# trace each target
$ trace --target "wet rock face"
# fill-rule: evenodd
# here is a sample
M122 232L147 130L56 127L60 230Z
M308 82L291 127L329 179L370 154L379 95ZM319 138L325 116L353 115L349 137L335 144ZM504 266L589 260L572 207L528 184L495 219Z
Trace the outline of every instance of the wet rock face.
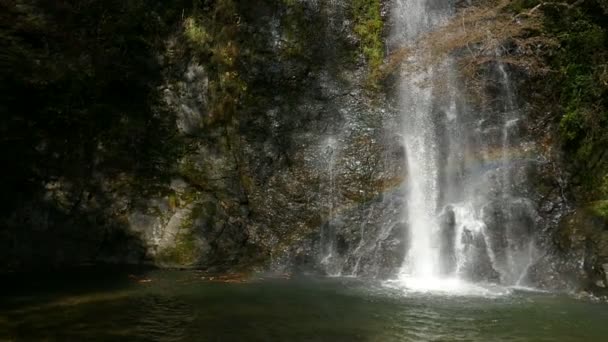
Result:
M317 217L319 221L299 232L298 240L286 247L286 251L273 267L289 270L300 267L292 262L305 258L301 255L305 253L316 261L316 270L322 273L376 277L387 277L395 272L400 265L405 251L403 233L403 204L402 187L403 155L399 140L389 134L383 124L395 119L390 111L376 108L349 95L340 100L339 112L344 120L340 125L342 129L325 136L308 150L305 158L307 177L314 176L315 183L311 183L311 178L301 180L301 188L293 194L309 198L294 212L281 210L275 214L279 222L286 222L285 230L293 230L289 224L297 214L304 220ZM361 91L354 88L353 92ZM274 206L268 206L272 211Z
M606 286L606 271L604 266L608 260L608 222L603 218L598 216L587 208L580 208L568 215L564 216L554 237L554 241L558 250L553 255L549 255L545 264L548 269L537 268L532 276L543 284L552 287L565 287L574 290L586 289L601 293Z
M464 252L468 254L467 261L462 267L461 271L463 276L468 279L475 282L484 282L501 283L501 274L495 269L495 265L491 259L489 251L491 251L486 243L485 237L482 232L470 232L462 237L468 241L464 242L466 251Z
M482 218L486 226L486 233L489 245L494 257L494 266L503 276L503 281L509 283L516 283L521 276L525 273L525 268L533 261L530 255L534 236L534 230L536 226L536 212L533 204L530 200L521 198L516 199L512 198L502 198L488 203L483 209Z
M208 102L204 94L208 92L209 80L205 67L195 61L190 61L187 66L180 80L173 82L168 82L163 90L164 101L176 111L176 125L181 134L192 134L200 130L202 123L204 117L208 116Z
M3 242L2 260L16 268L49 261L58 265L85 262L146 263L169 267L203 267L221 270L232 268L265 268L322 273L333 272L386 277L396 270L403 259L404 247L401 187L404 155L397 129L397 116L380 90L369 91L369 70L355 31L350 1L232 1L235 12L223 23L212 23L223 18L218 11L208 22L187 18L166 41L167 51L158 51L164 78L159 86L161 99L175 117L175 139L168 142L179 157L168 174L149 182L137 195L132 177L112 174L100 165L84 191L62 179L48 186L53 201L64 203L60 211L35 201L5 220L11 228ZM324 231L331 230L330 241L323 241ZM202 8L200 14L213 13L212 8ZM335 254L324 263L328 249Z

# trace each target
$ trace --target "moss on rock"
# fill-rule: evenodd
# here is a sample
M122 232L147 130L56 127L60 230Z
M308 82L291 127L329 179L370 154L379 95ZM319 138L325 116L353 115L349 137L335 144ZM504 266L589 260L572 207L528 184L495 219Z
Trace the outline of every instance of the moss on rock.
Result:
M174 238L173 243L167 246L157 254L157 262L163 265L186 267L193 266L198 263L200 254L200 245L196 232L196 222L200 216L201 212L200 206L194 205L188 214L181 222L178 230Z
M599 201L596 201L592 203L588 207L591 213L606 220L608 223L608 200L603 200Z
M384 58L384 53L383 30L384 24L381 15L381 5L380 0L354 0L352 6L355 25L354 30L359 37L361 42L361 50L365 57L369 65L369 85L376 88L381 75L381 68Z
M191 233L181 234L176 238L175 243L171 246L158 253L157 260L161 265L181 266L192 266L198 261L198 250L195 237Z

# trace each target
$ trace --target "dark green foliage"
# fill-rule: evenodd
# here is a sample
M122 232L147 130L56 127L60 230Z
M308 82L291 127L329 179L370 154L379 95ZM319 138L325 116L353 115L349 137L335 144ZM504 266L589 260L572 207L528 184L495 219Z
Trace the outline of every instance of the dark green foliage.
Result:
M608 145L608 22L606 14L601 9L599 1L587 1L580 5L569 8L561 6L547 6L543 9L546 17L545 26L548 34L556 38L560 47L548 57L550 65L555 72L550 80L550 84L556 91L563 114L559 123L560 134L569 159L573 161L583 187L584 195L587 199L603 198L608 195L608 176L608 163L603 155Z
M510 9L517 13L520 13L524 11L528 10L532 8L540 3L540 0L513 0L509 5Z
M546 48L539 50L550 72L537 84L532 87L544 97L543 111L551 110L557 114L558 138L563 149L566 162L570 165L569 170L573 175L574 195L582 202L601 200L608 198L608 33L608 2L604 0L569 1L549 2L537 0L511 0L508 7L513 12L513 16L521 16L525 18L532 15L542 18L542 24L539 32L529 32L541 41L547 41Z

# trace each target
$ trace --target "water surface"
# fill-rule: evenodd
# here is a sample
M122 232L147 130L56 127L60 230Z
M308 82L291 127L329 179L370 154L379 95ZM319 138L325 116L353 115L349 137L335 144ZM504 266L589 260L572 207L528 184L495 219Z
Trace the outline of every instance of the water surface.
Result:
M194 271L149 271L134 275L126 271L90 271L75 271L69 275L39 275L3 281L11 288L4 291L0 304L0 341L100 341L117 340L140 341L606 341L608 337L608 304L579 300L563 295L515 290L475 294L455 295L406 291L397 287L353 279L275 278L256 278L243 283L239 277L219 280Z

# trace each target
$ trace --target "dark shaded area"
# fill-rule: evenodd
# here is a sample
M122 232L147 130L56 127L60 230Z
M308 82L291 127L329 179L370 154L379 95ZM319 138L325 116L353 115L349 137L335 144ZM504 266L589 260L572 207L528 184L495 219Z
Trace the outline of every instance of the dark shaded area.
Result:
M340 130L347 105L350 112L360 111L364 102L351 94L364 88L368 63L357 35L352 32L352 9L349 3L304 2L276 0L257 1L217 0L173 1L14 1L0 1L1 89L0 157L2 162L0 213L0 269L12 271L51 265L58 268L81 263L153 263L168 266L203 266L218 269L265 264L273 252L315 233L323 221L319 188L325 170L309 170L303 149ZM302 210L284 210L295 205Z
M108 194L107 179L125 180L114 185L131 197L143 196L152 191L159 180L166 178L178 153L173 114L160 102L159 89L162 71L157 51L162 50L163 39L174 27L187 2L177 1L9 1L0 1L0 90L2 94L0 131L1 187L0 207L1 269L9 269L33 262L60 264L69 259L85 261L103 255L108 248L121 249L120 244L137 249L138 241L123 229L125 224L108 215L106 209L113 200ZM48 261L49 244L57 249Z
M181 5L168 8L160 2L144 1L2 1L2 62L7 66L2 68L3 117L2 128L3 187L6 194L17 194L17 198L10 196L3 197L2 212L9 212L21 204L20 200L41 192L40 185L63 177L75 180L76 186L82 187L96 170L116 173L129 172L143 178L142 182L158 176L168 168L167 139L172 137L173 124L171 115L159 102L157 88L162 74L156 53L180 13Z
M96 266L70 267L60 270L51 270L35 272L19 272L0 275L0 280L5 290L0 296L0 302L5 309L17 306L34 305L42 305L63 296L83 295L83 294L123 289L133 283L137 283L142 279L146 279L146 274L156 269L145 266L130 266L98 265ZM33 297L38 297L34 301Z

